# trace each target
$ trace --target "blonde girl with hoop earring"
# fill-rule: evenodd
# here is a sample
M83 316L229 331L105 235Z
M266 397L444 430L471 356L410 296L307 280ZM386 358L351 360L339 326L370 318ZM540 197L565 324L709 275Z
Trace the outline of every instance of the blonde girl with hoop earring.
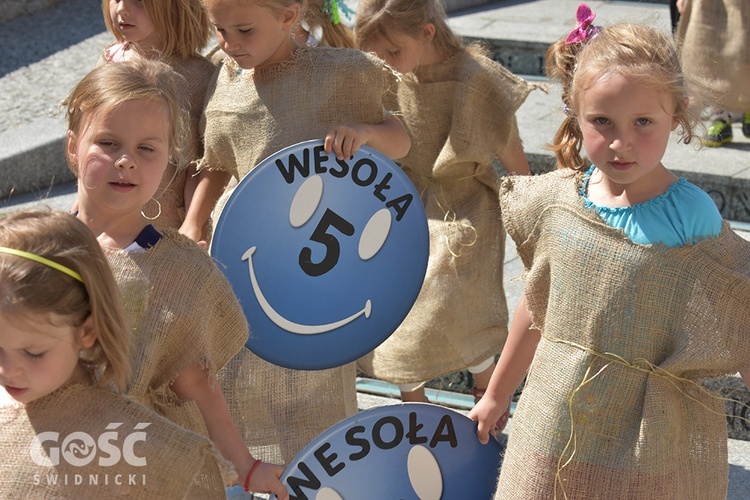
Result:
M561 82L565 117L551 148L557 155L559 170L539 176L505 178L500 194L504 224L515 241L524 266L525 290L487 392L468 415L478 422L479 441L486 442L495 419L507 406L507 397L528 373L505 451L495 499L632 498L667 499L726 498L728 473L726 417L723 398L702 387L703 378L750 372L750 244L731 230L706 192L666 169L664 154L670 141L695 139L700 107L697 96L685 82L670 34L635 23L596 27L591 9L581 4L577 14L579 25L547 52L547 75Z
M243 347L248 335L247 321L229 284L206 252L188 238L173 230L157 231L140 211L157 190L168 163L180 159L187 119L177 81L180 77L165 63L137 58L129 61L99 66L82 79L67 98L68 140L68 161L78 175L79 210L77 215L92 231L104 249L122 294L129 323L134 329L131 358L134 376L128 395L186 428L209 436L230 466L224 474L227 485L241 484L255 492L272 492L285 499L286 491L279 481L283 468L254 459L240 436L229 412L224 395L216 383L216 373ZM216 486L222 487L222 477L204 477L200 482L204 498L216 497Z
M130 381L130 333L126 324L121 298L104 253L89 229L71 214L29 210L0 217L0 396L0 452L4 458L0 471L0 495L4 498L172 498L183 498L197 493L192 484L198 476L220 474L213 447L208 439L179 426L123 395ZM83 444L83 455L69 452L74 446Z
M205 241L209 232L208 216L203 199L218 196L210 190L222 191L227 179L219 180L217 186L206 180L206 174L197 172L194 162L202 156L203 150L199 127L200 119L208 85L215 68L202 54L211 36L207 13L199 0L102 0L102 12L107 29L115 36L116 41L104 49L99 64L124 61L139 57L165 62L184 78L179 82L181 94L185 95L189 108L188 138L182 164L169 164L153 200L143 209L157 229L176 229L196 242Z

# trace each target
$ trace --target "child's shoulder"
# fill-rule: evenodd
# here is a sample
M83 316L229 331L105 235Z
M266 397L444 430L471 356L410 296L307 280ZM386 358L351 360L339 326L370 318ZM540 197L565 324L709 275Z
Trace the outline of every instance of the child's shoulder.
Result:
M197 262L212 262L210 257L206 251L191 239L173 229L166 229L162 231L162 237L158 243L149 252L155 252L155 255L165 254L163 255L175 254L180 256L184 261Z
M319 45L314 47L306 47L302 49L317 64L321 64L325 66L332 66L342 70L348 69L353 70L370 67L380 69L386 67L386 64L379 58L376 55L351 48L335 47L323 46Z
M127 42L114 42L109 45L102 51L101 58L104 62L117 62L125 60L125 52L130 49L130 44Z
M204 281L214 275L221 274L214 262L207 252L193 241L175 230L168 229L163 231L160 239L152 246L145 251L130 254L131 260L143 269L148 269L151 281L167 280L171 283L194 283Z
M579 189L584 174L568 169L558 169L553 171L537 175L515 175L502 178L499 197L503 210L510 210L522 212L533 210L535 206L540 209L560 201L572 203L576 203L580 200Z
M216 66L204 56L198 54L192 56L174 61L171 65L175 71L190 81L195 78L206 80L210 78L216 69Z
M569 169L561 168L535 175L512 175L503 177L501 181L501 192L523 191L528 194L540 193L541 194L554 194L560 191L564 187L572 187L575 191L575 188L581 181L583 174L579 172Z
M583 179L583 174L570 169L558 169L550 172L537 175L517 175L504 177L501 182L499 197L501 209L501 215L504 227L517 244L523 243L538 226L543 214L547 212L550 207L564 207L573 208L584 205L580 202L578 188Z
M507 86L522 87L528 91L536 87L522 78L514 74L498 62L490 58L485 49L479 46L472 45L462 48L454 57L457 75L464 75L464 81L471 82L475 85L482 86Z
M460 94L459 101L463 109L478 116L489 123L509 119L517 110L531 91L539 87L512 73L485 55L484 51L472 45L460 49L448 58L445 62L427 70L428 72L420 76L420 80L425 82L448 81L458 84L457 90Z

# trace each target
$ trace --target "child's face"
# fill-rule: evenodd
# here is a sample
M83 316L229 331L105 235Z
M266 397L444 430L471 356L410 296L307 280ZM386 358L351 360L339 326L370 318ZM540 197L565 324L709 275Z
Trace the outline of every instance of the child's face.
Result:
M0 313L0 385L8 396L21 403L29 403L50 393L72 380L85 380L85 373L79 363L79 351L93 346L95 339L90 320L86 320L81 327L74 327L63 317L53 313L42 315L23 314L10 316Z
M218 41L222 50L235 59L238 65L244 69L259 68L288 59L296 47L290 35L290 30L297 18L299 4L294 4L280 13L252 4L247 5L234 3L220 2L208 4L208 10L211 21L215 27Z
M409 73L414 71L418 66L433 63L430 56L431 42L432 37L428 35L417 37L401 33L395 32L388 35L388 38L380 37L373 40L368 45L367 50L375 52L378 56L385 61L392 67L401 73Z
M158 34L156 33L145 6L142 0L109 0L109 13L113 26L117 27L125 41L133 43L143 44L149 47L160 48L160 42Z
M69 132L68 153L71 162L78 167L78 181L79 205L81 209L96 213L99 218L110 218L120 216L138 216L143 206L155 195L169 160L169 132L170 128L166 104L145 100L132 100L124 103L109 111L97 113L86 119L79 135Z
M669 95L646 86L621 74L611 74L595 80L578 93L577 112L586 153L591 162L611 181L624 187L634 188L647 187L658 170L663 168L661 161L668 143L671 131L675 130L677 123L673 114L674 106Z

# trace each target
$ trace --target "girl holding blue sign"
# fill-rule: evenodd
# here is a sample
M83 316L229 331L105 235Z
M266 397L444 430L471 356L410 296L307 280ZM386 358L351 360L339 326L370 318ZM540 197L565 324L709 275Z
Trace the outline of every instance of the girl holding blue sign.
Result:
M504 233L497 201L499 178L491 163L496 156L509 174L530 174L514 115L534 87L490 59L476 46L465 47L460 38L449 29L443 8L439 0L361 0L354 31L360 48L373 51L403 74L390 105L401 116L412 137L413 147L400 163L422 197L430 229L430 250L427 276L414 307L396 332L370 355L360 361L360 366L372 376L399 384L403 401L425 401L424 383L432 378L469 367L474 379L474 395L477 400L484 392L507 333L508 318L502 277Z
M104 254L90 230L71 214L42 211L16 212L0 218L0 412L0 454L4 458L0 474L0 498L182 498L196 494L192 481L202 474L220 474L210 440L181 427L124 396L130 376L129 350L130 339L119 291ZM213 493L223 493L220 483Z
M156 192L169 161L180 161L187 117L176 80L179 76L166 64L139 58L134 60L99 66L80 81L67 99L68 139L67 151L70 168L78 174L79 218L91 229L104 249L122 294L128 319L134 330L131 348L134 374L128 393L133 398L188 429L209 435L224 458L233 464L237 477L230 473L226 480L233 483L238 482L255 491L272 491L285 498L285 490L278 480L283 468L254 460L240 437L215 378L217 371L242 348L248 333L247 322L229 284L208 255L193 241L174 231L158 232L143 214L143 207ZM222 485L222 477L206 476L199 483L206 488L201 497L214 497L215 485Z
M204 0L221 47L230 57L224 60L215 76L205 108L205 154L200 167L230 173L238 181L265 158L289 146L311 139L325 139L325 153L346 160L364 144L391 158L401 157L409 150L410 140L401 122L385 110L381 96L391 88L395 75L381 60L354 49L310 46L297 41L291 33L299 19L301 3L296 0ZM354 363L321 371L305 371L281 368L248 353L245 360L237 358L230 363L223 382L237 395L247 394L262 395L256 402L237 400L235 414L242 415L246 425L243 431L247 444L266 443L263 449L253 448L253 452L277 464L289 461L310 441L332 425L357 411ZM332 8L338 14L337 3L331 2Z
M684 142L694 139L701 109L684 79L670 35L648 27L630 24L597 27L589 7L580 5L577 27L547 51L547 73L561 81L565 117L552 146L561 168L538 177L505 179L501 192L502 216L525 267L525 290L488 391L469 416L478 422L479 439L486 443L496 417L506 408L507 398L529 372L513 423L495 498L541 499L556 498L727 498L727 430L723 398L708 391L700 384L705 378L750 372L750 244L733 232L707 194L665 168L662 157L676 129ZM579 154L584 147L589 159Z

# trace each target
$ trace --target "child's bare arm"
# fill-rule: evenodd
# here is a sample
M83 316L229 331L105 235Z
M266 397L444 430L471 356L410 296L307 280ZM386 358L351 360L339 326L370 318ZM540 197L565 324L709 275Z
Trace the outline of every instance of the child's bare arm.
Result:
M478 437L481 443L486 444L489 439L489 435L498 419L507 408L508 401L523 380L532 361L541 336L539 331L531 328L531 317L526 307L526 299L522 297L513 316L508 337L490 381L485 394L469 413L469 418L478 422Z
M324 148L327 153L333 151L338 159L348 159L363 145L369 146L392 159L397 159L406 155L411 145L411 141L405 128L399 119L394 116L389 116L386 120L378 124L368 124L340 125L332 128L325 137Z
M506 146L502 150L495 153L508 174L525 175L530 175L530 168L523 148L523 144L518 134L517 124L514 119L513 124L515 132L513 136Z
M222 456L234 464L241 484L256 461L249 452L233 421L224 396L215 379L210 379L207 371L199 365L193 365L178 374L171 386L175 393L183 399L195 401L207 427L211 439ZM255 492L272 492L282 500L288 499L288 493L279 480L284 470L283 466L261 463L252 474L249 489Z
M186 202L186 211L185 220L178 231L197 242L205 237L204 228L217 201L222 194L231 177L231 173L222 171L212 171L203 169L186 184L185 198Z
M750 389L750 365L748 365L739 372L746 386L746 387Z

